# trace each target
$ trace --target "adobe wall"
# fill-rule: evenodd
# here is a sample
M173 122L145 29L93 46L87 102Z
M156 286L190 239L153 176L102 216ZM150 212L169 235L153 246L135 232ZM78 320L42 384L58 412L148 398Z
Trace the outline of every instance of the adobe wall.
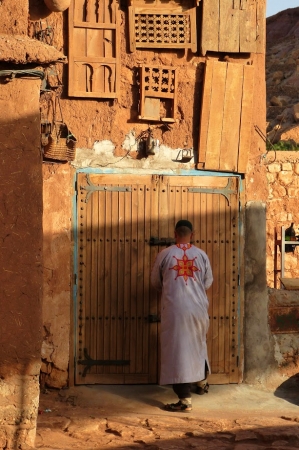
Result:
M71 298L73 281L71 277L72 269L72 212L73 176L70 164L44 163L42 168L43 176L43 230L44 236L43 243L44 265L43 288L43 340L41 352L42 363L41 370L41 388L48 386L56 388L67 387L68 381L70 328Z
M173 161L182 149L196 149L198 145L199 123L204 70L204 64L207 59L224 59L225 54L210 54L206 57L181 50L172 51L154 50L136 50L133 54L128 51L128 17L127 6L121 5L121 78L120 98L115 100L69 98L67 94L67 69L56 63L55 70L63 84L61 102L64 120L78 140L77 145L76 160L69 164L51 166L44 164L44 191L45 205L43 222L45 229L52 230L55 221L54 242L58 237L59 232L64 238L59 248L46 239L44 247L44 257L50 268L44 272L44 330L42 378L47 386L64 387L69 373L65 356L69 357L68 343L65 339L71 319L67 309L72 299L71 287L67 287L71 274L66 263L72 259L72 243L69 239L69 220L72 215L72 188L68 171L84 167L100 167L132 169L145 173L151 168L177 170L194 168L194 161L182 164ZM139 108L139 93L138 70L139 65L145 63L149 64L177 66L179 75L177 115L175 123L168 125L158 124L152 126L154 138L159 140L159 150L155 156L148 156L139 151L137 138L147 131L149 125L138 120ZM244 181L244 203L266 201L267 195L266 168L258 163L264 151L265 144L259 133L252 127L251 145L249 153L248 173ZM255 71L255 82L253 107L254 125L264 132L265 126L266 104L260 100L265 98L264 65L264 54L251 54L248 61L248 55L243 56L231 55L229 60L253 64ZM30 13L31 20L41 19L54 29L54 46L68 55L68 43L63 28L67 23L67 14L42 12L37 2L32 2ZM51 112L51 104L44 95L41 104L43 113ZM56 84L58 78L52 77L50 83ZM58 335L58 330L62 330L62 337ZM59 209L59 201L64 207ZM62 272L64 281L60 281ZM72 384L72 373L69 380Z
M39 377L41 364L40 353L42 338L42 182L39 128L39 97L40 79L34 78L6 80L0 77L0 111L6 111L0 118L0 178L1 182L0 197L0 235L1 239L0 264L1 279L0 288L0 340L0 449L21 448L26 445L34 446L36 420L39 400Z

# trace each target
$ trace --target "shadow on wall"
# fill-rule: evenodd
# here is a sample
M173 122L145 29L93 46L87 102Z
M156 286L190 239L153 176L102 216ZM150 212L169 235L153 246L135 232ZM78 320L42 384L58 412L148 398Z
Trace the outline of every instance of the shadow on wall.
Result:
M291 403L299 406L299 373L296 374L289 378L285 381L276 389L275 393L274 393L276 397L282 398Z
M1 182L0 199L0 240L1 244L0 259L1 276L0 291L0 405L0 448L19 448L22 443L30 445L34 443L38 403L41 342L42 310L42 183L40 143L39 100L40 78L14 78L7 81L1 76L0 85L0 109L1 113L0 126L0 178Z

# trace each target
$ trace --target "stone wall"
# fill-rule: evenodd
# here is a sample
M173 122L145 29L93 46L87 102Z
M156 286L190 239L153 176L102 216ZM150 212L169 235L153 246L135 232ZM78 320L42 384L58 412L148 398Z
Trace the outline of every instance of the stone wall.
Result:
M296 234L299 234L299 212L298 205L299 183L299 152L293 151L270 151L265 156L264 161L267 171L266 175L268 184L268 189L269 193L267 203L267 282L269 287L274 287L274 253L275 247L274 234L276 228L280 237L281 226L287 228L293 221ZM296 247L294 253L285 253L285 277L299 278L299 248ZM278 248L278 264L280 269L280 248ZM276 287L280 287L279 279Z
M299 328L298 324L299 314L299 300L298 291L293 291L274 289L268 289L269 299L269 325L273 339L274 351L273 353L278 374L287 379L298 373L299 361L298 349L299 347Z

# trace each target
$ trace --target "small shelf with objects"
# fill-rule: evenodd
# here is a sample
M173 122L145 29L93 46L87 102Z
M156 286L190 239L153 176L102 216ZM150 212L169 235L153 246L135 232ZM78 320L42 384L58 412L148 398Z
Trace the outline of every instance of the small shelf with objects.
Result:
M299 236L296 236L293 222L289 228L281 227L281 235L279 239L277 231L275 228L275 232L274 265L274 288L278 288L278 280L281 282L279 287L288 290L299 290L299 278L289 278L285 277L285 253L294 253L296 246L299 245ZM280 258L280 268L278 268L278 262ZM279 255L278 249L281 251Z

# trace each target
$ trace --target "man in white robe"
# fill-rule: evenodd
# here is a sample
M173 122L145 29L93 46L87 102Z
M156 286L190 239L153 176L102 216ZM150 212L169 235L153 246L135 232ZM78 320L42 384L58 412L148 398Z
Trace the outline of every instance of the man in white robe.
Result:
M209 259L205 252L190 243L193 235L192 230L192 224L187 220L181 220L176 224L175 231L176 244L161 251L156 258L151 274L151 281L154 288L162 292L161 301L161 364L160 385L173 384L173 389L179 399L178 403L165 405L165 410L188 412L192 410L191 397L191 383L197 382L206 378L206 370L210 372L207 352L206 337L209 325L208 308L209 304L206 292L213 282L212 272Z

